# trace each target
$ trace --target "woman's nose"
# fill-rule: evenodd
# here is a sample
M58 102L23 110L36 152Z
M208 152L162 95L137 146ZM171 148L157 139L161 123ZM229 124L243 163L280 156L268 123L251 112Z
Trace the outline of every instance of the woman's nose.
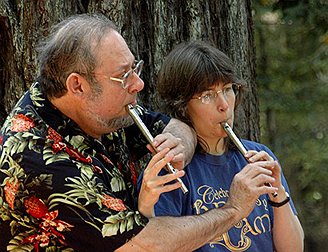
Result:
M216 100L217 105L218 109L218 110L223 112L227 110L229 107L229 105L227 101L227 97L225 96L223 92L219 92Z

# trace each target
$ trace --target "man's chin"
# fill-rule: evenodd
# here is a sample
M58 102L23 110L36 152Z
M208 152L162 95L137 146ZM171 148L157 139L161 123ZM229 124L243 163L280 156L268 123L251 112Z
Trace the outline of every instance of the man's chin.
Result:
M134 123L132 117L128 115L125 116L113 119L109 124L108 126L117 130L121 128L125 128L130 126Z

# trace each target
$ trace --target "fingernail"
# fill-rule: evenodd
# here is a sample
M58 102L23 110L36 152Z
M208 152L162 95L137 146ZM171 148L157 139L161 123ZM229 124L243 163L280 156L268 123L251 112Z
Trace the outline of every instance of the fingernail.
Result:
M182 170L176 170L176 174L180 176L180 175L184 175L184 171Z

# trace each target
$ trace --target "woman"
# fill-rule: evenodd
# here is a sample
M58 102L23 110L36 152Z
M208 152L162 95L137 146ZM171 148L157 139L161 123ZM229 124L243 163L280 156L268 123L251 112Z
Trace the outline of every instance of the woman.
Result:
M169 215L175 216L200 214L212 208L219 208L226 204L229 197L229 192L232 181L242 177L252 185L260 187L265 185L256 185L255 181L259 176L247 176L242 173L250 173L254 171L242 169L247 165L245 158L233 147L220 123L226 121L232 128L234 120L234 112L239 99L243 84L238 80L231 61L227 56L217 49L203 42L196 41L185 44L181 44L172 51L166 59L159 74L158 85L158 91L164 102L164 111L173 117L182 120L195 129L198 137L198 147L192 161L185 170L186 174L182 179L189 190L188 195L184 195L180 189L161 194L160 198L154 209L154 216ZM271 186L278 188L276 197L266 194L260 196L257 200L253 211L245 218L236 223L234 227L213 241L196 251L303 251L303 231L293 204L289 196L289 188L277 162L278 169L273 170L271 176L275 179ZM248 151L246 157L250 163L277 160L272 152L265 146L254 142L241 140Z

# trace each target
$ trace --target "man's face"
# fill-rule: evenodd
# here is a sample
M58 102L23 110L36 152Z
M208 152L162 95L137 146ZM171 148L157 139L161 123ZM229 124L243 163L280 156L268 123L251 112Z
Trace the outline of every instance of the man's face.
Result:
M114 30L107 35L103 37L99 45L96 49L96 57L98 60L98 65L95 70L97 83L101 86L101 91L96 94L93 91L89 96L85 106L86 118L86 123L89 124L88 128L94 129L94 133L89 134L93 136L99 136L132 124L132 120L125 110L125 106L129 104L136 105L137 92L143 89L144 83L136 74L133 74L130 84L126 89L121 88L121 83L101 76L107 76L121 79L127 71L128 71L135 65L135 59L121 35Z

